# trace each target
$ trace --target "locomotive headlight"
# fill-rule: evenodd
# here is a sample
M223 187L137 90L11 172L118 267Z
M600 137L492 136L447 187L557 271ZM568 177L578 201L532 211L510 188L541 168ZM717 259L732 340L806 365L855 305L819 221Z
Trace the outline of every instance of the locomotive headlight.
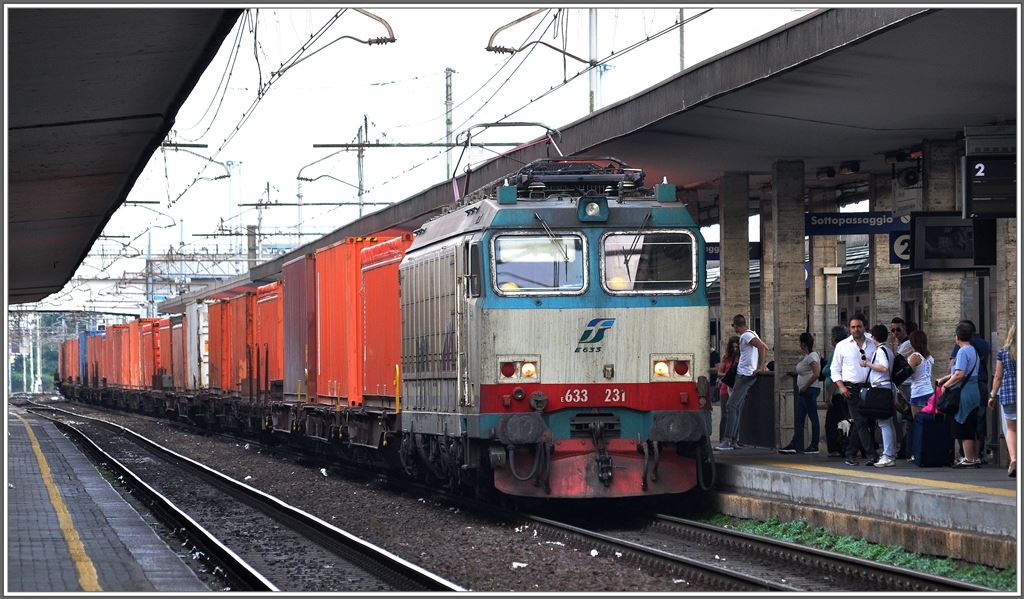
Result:
M586 215L590 217L594 217L598 215L601 209L599 204L596 202L589 202L586 204L585 211Z
M527 378L535 378L537 374L537 367L535 363L531 362L525 362L521 365L520 372L522 377Z
M654 363L653 368L653 372L656 376L663 377L669 377L670 368L668 362L659 360Z

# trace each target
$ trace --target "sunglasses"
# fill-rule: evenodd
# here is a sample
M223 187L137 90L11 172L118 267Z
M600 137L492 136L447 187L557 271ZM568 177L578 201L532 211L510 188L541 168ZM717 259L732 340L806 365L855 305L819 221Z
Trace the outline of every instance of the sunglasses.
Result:
M860 349L860 353L863 360L866 360L866 354L864 350L862 349Z

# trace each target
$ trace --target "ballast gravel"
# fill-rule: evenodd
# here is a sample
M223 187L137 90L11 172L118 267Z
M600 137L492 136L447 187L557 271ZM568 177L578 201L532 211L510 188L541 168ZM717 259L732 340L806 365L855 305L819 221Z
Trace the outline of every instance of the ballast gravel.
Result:
M675 592L700 591L685 581L650 570L618 555L544 536L528 524L499 521L468 512L433 497L396 490L376 481L350 479L317 466L300 464L290 458L271 455L258 445L216 436L203 436L183 431L163 422L112 412L96 412L80 404L53 402L54 407L87 414L124 426L182 454L274 496L470 590L481 592Z

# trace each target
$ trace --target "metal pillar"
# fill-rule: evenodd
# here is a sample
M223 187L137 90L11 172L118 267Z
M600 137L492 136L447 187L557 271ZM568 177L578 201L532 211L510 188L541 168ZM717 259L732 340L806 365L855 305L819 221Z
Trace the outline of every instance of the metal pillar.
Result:
M449 67L445 69L445 86L446 94L445 98L446 130L446 143L448 147L446 150L446 179L451 179L452 126L453 122L452 117L453 106L452 95L452 75L456 72Z

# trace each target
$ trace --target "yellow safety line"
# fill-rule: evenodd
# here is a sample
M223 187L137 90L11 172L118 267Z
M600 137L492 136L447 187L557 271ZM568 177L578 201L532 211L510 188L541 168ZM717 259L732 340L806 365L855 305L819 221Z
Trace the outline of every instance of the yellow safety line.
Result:
M72 521L70 514L59 493L53 481L49 467L38 441L28 421L18 414L12 414L22 422L28 434L52 505L56 514L70 554L74 562L79 575L79 583L83 590L89 592L102 592L94 565L85 550L84 546Z
M938 481L920 478L890 475L879 473L877 467L867 471L837 468L787 462L762 460L755 462L762 465L801 470L880 480L905 484L925 486L953 490L961 490L1006 497L1016 497L1016 491L1012 489L1004 489L944 481Z

